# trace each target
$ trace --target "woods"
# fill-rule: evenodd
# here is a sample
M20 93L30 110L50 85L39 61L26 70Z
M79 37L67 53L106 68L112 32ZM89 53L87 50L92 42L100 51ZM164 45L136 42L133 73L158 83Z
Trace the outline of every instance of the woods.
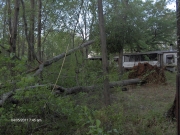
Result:
M26 0L0 0L0 7L0 96L0 128L0 134L70 134L74 135L87 134L91 135L140 134L157 134L174 133L174 123L169 123L163 115L167 111L174 117L176 98L170 111L167 108L172 105L173 100L159 101L169 95L173 95L175 91L174 83L169 83L174 81L175 72L171 74L160 67L150 65L150 59L144 64L135 65L138 59L128 56L131 63L134 59L134 67L131 69L125 69L123 65L125 53L134 53L153 51L169 50L170 43L173 50L179 50L179 0L176 1L177 10L167 7L175 2L160 0L155 1L117 0L74 0L70 1ZM24 122L14 122L15 119L28 120ZM100 58L101 60L89 59L90 56ZM177 57L178 61L177 66L177 71L179 74L179 57ZM173 130L166 128L167 124L171 125ZM43 122L37 122L27 121L34 119ZM160 87L164 88L166 92L162 92ZM145 90L151 88L151 93ZM118 58L116 64L114 57ZM170 86L172 90L166 91ZM159 93L167 93L163 96ZM158 106L154 103L158 100ZM160 95L157 99L155 95ZM161 125L156 127L155 131L155 125Z

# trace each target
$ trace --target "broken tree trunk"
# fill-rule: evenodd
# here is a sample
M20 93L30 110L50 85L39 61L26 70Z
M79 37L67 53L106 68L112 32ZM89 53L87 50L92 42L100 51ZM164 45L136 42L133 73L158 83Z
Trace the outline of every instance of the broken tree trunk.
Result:
M85 43L84 43L79 46L68 51L66 54L64 53L61 54L56 56L51 59L46 61L39 65L39 67L35 68L34 72L36 69L36 71L33 76L36 76L42 72L43 68L50 65L55 62L56 62L61 59L65 57L65 54L67 56L76 51L84 47L86 47L92 44L93 42L94 44L94 40L90 40L92 41L89 41ZM26 72L28 73L32 71L33 70Z
M12 91L8 92L4 94L0 97L0 106L2 106L7 99L12 96L13 96L13 93L20 90L25 90L41 87L45 87L49 86L51 88L49 89L53 89L55 90L54 93L57 94L62 94L67 95L72 94L76 94L80 92L88 92L93 91L98 89L96 88L100 88L103 86L101 85L85 86L78 86L70 88L65 88L61 86L56 85L55 87L55 89L54 86L54 84L49 84L51 85L46 85L30 86L23 89L24 88L22 88L14 90L14 92ZM115 87L128 85L133 84L141 83L142 81L141 79L137 78L136 79L132 79L120 81L112 82L109 83L110 87L110 88L114 88Z

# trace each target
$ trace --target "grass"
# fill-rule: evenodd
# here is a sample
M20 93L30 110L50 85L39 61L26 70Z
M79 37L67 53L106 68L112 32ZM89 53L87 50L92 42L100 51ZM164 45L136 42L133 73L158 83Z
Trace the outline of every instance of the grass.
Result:
M173 122L165 117L165 114L172 104L175 96L175 78L176 74L174 73L166 72L167 84L163 85L153 84L146 84L142 86L135 85L127 87L128 91L122 92L120 88L111 89L111 99L112 103L108 108L102 107L102 96L100 91L97 91L96 94L92 93L82 95L76 95L79 96L79 100L81 105L86 105L90 108L95 112L93 115L94 119L97 119L101 121L101 126L106 134L108 133L114 135L114 134L127 135L176 135L176 122ZM116 132L112 133L112 129L118 130ZM82 103L82 98L84 100Z
M166 72L167 82L166 84L155 84L135 85L127 86L128 90L123 92L120 87L114 88L110 90L111 94L111 105L107 107L104 106L103 101L103 95L101 89L87 93L80 93L72 95L65 96L61 96L56 98L53 97L49 98L47 103L46 98L42 100L42 99L36 101L36 99L32 97L32 102L17 105L7 104L4 108L0 110L0 122L2 122L0 126L2 131L0 134L27 134L31 132L34 134L45 134L49 135L53 134L72 135L84 135L88 133L91 135L176 135L176 122L173 122L165 117L165 114L172 104L175 96L175 82L176 74L174 73ZM12 118L18 118L20 117L25 118L29 116L30 117L34 116L42 119L43 123L31 123L31 126L24 125L30 123L13 123L9 120ZM113 81L118 78L116 72L110 76ZM44 89L38 89L38 92L42 92L45 97L49 95L48 93L44 94ZM127 74L126 74L123 79L127 79ZM15 128L14 124L18 124ZM36 93L29 93L33 95Z

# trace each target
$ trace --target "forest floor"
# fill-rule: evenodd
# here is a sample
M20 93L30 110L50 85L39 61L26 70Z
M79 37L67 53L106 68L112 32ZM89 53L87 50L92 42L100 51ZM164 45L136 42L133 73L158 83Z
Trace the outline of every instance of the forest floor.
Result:
M176 87L176 80L175 82L176 75L175 73L165 72L166 76L167 82L166 84L146 84L141 86L139 85L133 85L126 87L129 89L126 91L122 91L121 88L117 88L111 89L111 106L107 109L106 107L106 114L102 107L101 109L102 101L100 101L98 96L90 93L86 95L88 100L84 100L84 102L89 108L96 109L100 112L94 115L95 119L100 119L102 128L107 127L106 132L107 130L118 129L118 134L127 135L176 135L176 123L165 117L166 113L173 103L175 95ZM98 95L102 97L101 93ZM82 101L81 98L78 100ZM79 104L83 104L82 102Z
M163 85L153 84L146 84L143 86L129 86L128 91L119 93L116 92L113 94L115 99L114 101L120 105L124 105L123 106L125 117L130 117L127 119L127 123L125 123L127 129L126 130L131 132L127 134L137 135L141 134L148 135L146 134L167 135L175 135L176 133L176 123L171 122L171 121L164 118L167 111L171 106L173 102L175 95L176 88L175 82L176 84L175 77L175 73L172 73L166 72L167 80L167 84ZM138 119L132 119L130 118L134 116L138 116ZM138 129L141 128L142 132Z
M111 105L109 106L104 106L103 93L102 89L100 88L86 93L82 92L75 94L55 97L50 95L49 89L48 88L45 94L45 88L39 88L32 92L27 93L29 96L31 102L26 101L19 96L20 103L15 105L10 102L6 104L3 109L0 109L0 134L12 134L16 135L23 134L45 134L49 135L53 134L66 135L86 135L84 134L93 135L176 135L176 122L166 118L166 113L173 103L176 89L176 73L165 72L167 82L162 84L152 83L148 83L141 85L132 85L126 86L128 91L122 91L121 87L110 89ZM42 119L43 122L31 123L29 122L25 123L16 123L9 120L12 118L35 118ZM110 81L118 80L117 70L110 74ZM128 71L122 76L122 80L128 79ZM33 94L43 94L38 101ZM94 74L94 83L98 77L97 78Z

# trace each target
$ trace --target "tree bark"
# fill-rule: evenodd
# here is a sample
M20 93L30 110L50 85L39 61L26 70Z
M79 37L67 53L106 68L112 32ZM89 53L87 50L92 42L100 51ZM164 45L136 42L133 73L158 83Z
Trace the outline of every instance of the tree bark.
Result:
M172 119L177 118L175 119L179 120L179 116L180 117L178 113L180 110L180 94L178 81L178 77L180 73L180 0L176 0L176 16L177 20L176 25L177 23L177 52L178 50L177 55L177 76L176 80L177 78L176 85L176 93L175 98L173 104L169 110L168 109L167 116L170 117ZM180 124L178 120L178 125ZM179 130L178 132L180 132Z
M25 40L22 40L21 43L21 56L23 57L25 53ZM22 35L20 36L24 37L24 31L22 31Z
M16 47L17 33L18 22L19 10L19 0L15 0L15 9L14 16L13 25L11 37L12 37L10 42L11 44L10 43L11 47L11 52L15 54L16 54Z
M10 51L11 49L12 43L11 42L12 34L11 36L12 32L12 25L11 20L12 22L11 15L11 1L9 0L7 0L8 14L8 28L9 26L8 30L9 28L9 33L10 37L9 37Z
M119 66L119 78L120 80L123 74L123 47L120 49L118 62Z
M35 17L35 5L34 7L35 1L34 0L30 0L31 9L30 22L30 31L29 35L30 39L29 41L30 43L29 54L28 59L29 61L33 61L35 59L34 44L34 31Z
M39 60L42 61L42 57L41 44L41 13L42 5L42 1L40 0L38 0L38 43L37 44L38 48L38 52Z
M7 19L7 5L8 5L6 0L5 5L6 5L4 9L4 13L2 14L4 14L3 19L3 30L2 43L3 45L5 42L5 37L6 29L6 25L7 21L6 23Z
M29 30L28 27L26 16L25 5L23 0L21 0L22 7L23 11L23 15L24 27L25 34L28 45L28 61L32 61L32 60L36 59L36 57L34 49L34 28L35 18L34 20L35 15L34 15L35 13L35 9L33 8L35 8L34 4L34 0L29 1L31 2L31 7L32 11L30 19L30 24L29 28L30 26Z
M21 0L22 7L23 11L23 15L24 29L25 35L28 45L28 60L32 59L31 58L31 48L30 50L31 46L30 39L29 37L28 30L27 22L25 9L25 5L23 0Z
M176 0L176 11L177 25L177 46L178 50L177 55L178 55L177 60L178 60L177 65L178 70L177 68L178 73L180 73L180 0Z
M108 65L107 50L105 30L104 24L103 9L102 0L98 0L98 10L99 26L100 32L101 44L102 60L102 64L104 80L103 88L104 92L104 101L106 106L110 105L110 99L109 86L110 88L109 84L108 71Z

